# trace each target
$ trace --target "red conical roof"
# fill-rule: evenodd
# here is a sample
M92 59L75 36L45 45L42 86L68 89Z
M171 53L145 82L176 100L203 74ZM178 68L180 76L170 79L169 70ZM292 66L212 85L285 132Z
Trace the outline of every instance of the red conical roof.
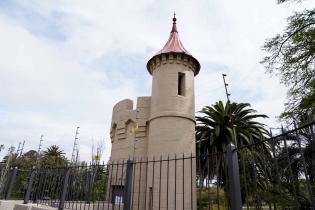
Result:
M185 48L181 42L179 36L176 25L176 20L175 13L174 13L172 30L171 31L169 38L164 47L153 56L147 63L147 68L150 74L152 74L151 70L150 69L150 62L155 58L158 56L163 54L174 53L184 54L191 58L193 58L192 59L196 65L196 69L194 70L194 74L196 75L198 74L200 69L200 65L197 59L194 58Z
M176 18L174 13L173 24L172 29L168 40L164 47L159 51L156 55L164 53L175 52L184 53L188 55L190 55L186 49L184 47L180 40L176 25Z

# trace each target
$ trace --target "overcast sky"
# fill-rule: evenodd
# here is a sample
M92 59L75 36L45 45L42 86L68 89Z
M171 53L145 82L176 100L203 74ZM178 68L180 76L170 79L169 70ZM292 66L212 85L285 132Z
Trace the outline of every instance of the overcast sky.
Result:
M226 72L232 101L251 103L253 108L271 117L265 123L271 126L279 126L276 118L283 109L287 89L279 83L278 78L272 78L266 74L264 68L259 62L263 56L261 48L266 38L271 37L284 29L287 17L295 11L300 11L306 8L314 8L315 0L306 0L301 3L276 4L276 0L160 0L91 0L0 0L0 144L18 146L18 142L26 140L25 151L32 149L37 150L40 134L44 135L43 148L55 144L60 146L70 159L76 125L80 126L79 143L81 160L90 160L92 145L103 139L105 148L102 160L107 160L110 153L109 130L113 105L120 100L127 98L135 100L137 96L151 95L151 78L146 69L146 63L151 56L163 47L169 36L172 14L176 11L179 34L185 47L202 65L200 73L196 78L196 110L220 100L225 100L224 88L221 74ZM2 150L0 158L7 152Z

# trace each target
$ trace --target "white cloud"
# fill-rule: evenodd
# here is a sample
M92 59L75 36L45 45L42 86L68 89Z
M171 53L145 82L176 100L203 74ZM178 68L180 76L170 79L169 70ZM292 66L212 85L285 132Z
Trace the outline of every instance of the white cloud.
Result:
M26 149L36 149L41 134L45 135L44 145L59 144L70 156L76 126L81 126L80 137L81 158L86 160L90 158L92 139L106 138L105 156L109 156L109 128L112 106L118 101L125 98L135 99L137 95L150 94L150 77L145 68L145 62L163 46L169 35L172 11L176 10L180 35L185 46L200 62L202 66L201 72L196 78L196 109L198 110L204 105L211 104L218 100L225 100L224 90L221 73L227 73L233 100L252 103L253 107L261 113L269 114L271 118L265 122L274 126L275 118L282 110L286 90L279 82L277 78L270 78L259 63L263 55L260 49L266 38L272 36L284 28L287 16L291 15L292 11L315 6L315 2L306 0L299 4L289 4L277 5L275 0L261 1L242 0L238 1L213 1L205 0L165 1L143 0L135 2L131 0L123 1L82 1L63 1L29 1L17 0L0 3L0 35L0 143L7 145L17 145L19 141L26 140ZM125 62L119 63L120 58Z

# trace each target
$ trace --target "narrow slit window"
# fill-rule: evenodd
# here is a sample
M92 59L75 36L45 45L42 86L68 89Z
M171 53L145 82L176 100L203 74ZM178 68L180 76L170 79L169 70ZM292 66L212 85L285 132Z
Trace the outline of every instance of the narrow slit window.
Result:
M178 95L180 95L184 96L185 94L185 74L183 73L178 73Z

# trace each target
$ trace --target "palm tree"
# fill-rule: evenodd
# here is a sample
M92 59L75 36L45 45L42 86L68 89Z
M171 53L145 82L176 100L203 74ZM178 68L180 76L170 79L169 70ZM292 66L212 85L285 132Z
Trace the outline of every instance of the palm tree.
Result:
M64 166L67 164L67 160L65 156L64 157L65 153L60 148L60 147L56 145L51 145L53 146L49 146L43 153L43 162L44 166L49 167L53 166L54 167L60 166Z
M50 156L59 157L64 155L65 153L58 147L60 146L54 145L50 146L49 146L45 152L44 150L44 156Z
M206 106L199 112L203 115L195 117L197 121L196 132L196 142L199 147L201 153L209 152L210 153L216 153L225 151L227 145L232 142L237 145L247 145L259 141L269 134L265 127L265 125L254 120L257 118L267 118L267 116L262 114L256 114L255 110L250 108L250 103L232 103L228 102L224 105L222 101L220 101L211 106Z
M265 128L265 125L259 122L255 121L258 118L267 118L267 116L262 114L256 114L256 110L250 108L250 103L230 103L229 101L224 105L222 101L220 101L211 106L206 106L200 111L200 115L196 117L197 124L196 127L196 136L197 154L199 157L199 173L204 177L212 178L216 176L219 177L219 183L224 183L226 179L225 168L225 157L224 153L228 144L233 143L237 146L245 146L260 141L270 134L268 132ZM253 149L243 149L242 153L253 157L258 160L259 165L263 165L263 157L270 154L265 144L261 144ZM208 170L207 166L212 166Z

